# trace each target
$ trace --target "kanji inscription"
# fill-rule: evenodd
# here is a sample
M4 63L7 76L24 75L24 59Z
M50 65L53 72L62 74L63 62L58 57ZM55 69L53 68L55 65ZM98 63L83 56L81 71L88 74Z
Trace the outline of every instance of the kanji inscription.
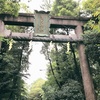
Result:
M48 13L44 12L35 12L34 26L35 30L34 35L37 36L48 36L49 35L49 31L50 23L49 21L50 17Z

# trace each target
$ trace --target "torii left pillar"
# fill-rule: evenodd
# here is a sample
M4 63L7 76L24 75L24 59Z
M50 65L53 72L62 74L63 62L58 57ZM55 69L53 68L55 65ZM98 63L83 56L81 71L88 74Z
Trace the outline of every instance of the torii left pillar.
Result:
M1 19L0 22L0 37L2 37L4 33L5 27L4 23ZM0 51L1 49L2 42L0 40Z
M80 65L82 77L83 81L84 89L86 100L96 100L95 91L94 92L94 87L91 75L90 76L88 61L87 63L87 58L85 52L85 47L83 43L78 43L78 49L79 55ZM82 27L81 25L78 25L75 30L75 32L77 36L78 39L81 39L81 36L83 32Z

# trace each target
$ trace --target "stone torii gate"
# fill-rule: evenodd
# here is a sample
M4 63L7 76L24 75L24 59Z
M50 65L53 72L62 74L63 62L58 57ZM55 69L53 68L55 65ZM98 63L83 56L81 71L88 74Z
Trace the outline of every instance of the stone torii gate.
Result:
M20 13L18 17L15 17L8 14L0 14L0 36L3 37L8 38L10 37L14 39L15 40L28 41L33 40L31 41L36 41L51 42L49 41L58 42L73 42L78 43L78 49L79 55L80 65L82 76L84 88L86 99L87 100L96 100L94 89L94 88L91 76L89 71L89 67L85 53L85 48L83 42L82 42L83 40L81 36L83 32L82 28L85 23L90 19L86 18L82 18L66 17L57 17L51 16L50 21L50 28L63 28L67 27L70 28L75 29L75 34L73 35L51 35L47 37L43 37L35 36L32 34L31 35L27 33L16 33L12 32L9 30L5 30L5 25L11 25L28 26L34 26L34 16L33 14L21 13ZM1 46L1 41L0 44Z

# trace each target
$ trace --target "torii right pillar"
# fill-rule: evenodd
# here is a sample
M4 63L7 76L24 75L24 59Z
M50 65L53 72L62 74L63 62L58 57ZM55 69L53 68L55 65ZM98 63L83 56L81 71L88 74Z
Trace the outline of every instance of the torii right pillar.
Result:
M95 92L93 83L92 78L90 74L89 67L87 60L87 58L85 52L85 48L84 44L79 42L78 45L79 58L80 62L81 71L83 82L84 89L86 100L96 100ZM75 32L79 40L80 38L81 40L82 34L83 32L82 27L83 26L79 25L75 28Z

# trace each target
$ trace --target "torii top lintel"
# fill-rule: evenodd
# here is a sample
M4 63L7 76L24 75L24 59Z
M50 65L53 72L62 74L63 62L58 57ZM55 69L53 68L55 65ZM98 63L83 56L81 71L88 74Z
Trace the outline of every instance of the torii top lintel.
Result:
M74 28L78 25L82 26L91 18L76 17L78 18L74 17L70 17L66 16L57 17L51 16L50 21L50 28L63 28L67 27ZM27 26L34 26L34 14L24 13L19 13L19 16L17 17L11 16L13 15L5 14L0 14L0 19L7 25L12 25Z

